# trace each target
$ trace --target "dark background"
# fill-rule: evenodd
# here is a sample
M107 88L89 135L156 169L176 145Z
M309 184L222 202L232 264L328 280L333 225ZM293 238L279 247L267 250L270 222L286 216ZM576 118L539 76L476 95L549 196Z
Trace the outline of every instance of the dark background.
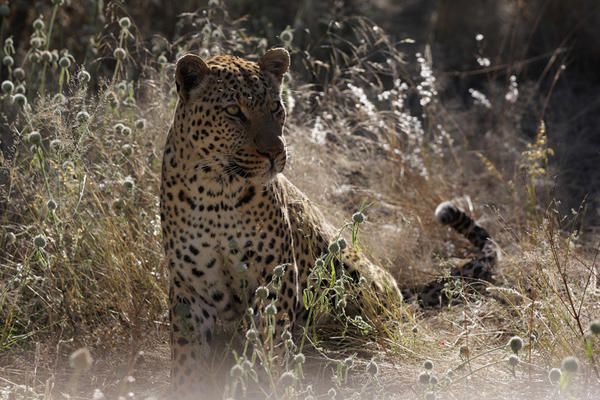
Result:
M563 211L577 209L586 198L585 229L600 222L600 0L379 0L368 2L356 0L314 0L283 2L260 0L230 0L224 2L223 21L233 21L249 35L265 36L271 46L280 43L278 36L285 28L294 31L295 60L301 59L306 49L314 58L324 54L323 39L334 21L343 21L345 16L364 15L384 29L405 51L408 71L414 67L414 52L430 53L442 100L450 111L463 116L470 124L469 132L474 149L478 148L477 140L481 135L496 136L499 144L509 135L525 142L534 138L538 121L542 118L546 121L550 147L557 153L551 160L551 194L560 200ZM141 44L137 60L142 61L147 47L163 53L172 61L178 43L198 33L197 18L209 4L205 1L133 0L129 1L67 0L61 12L55 38L71 51L79 62L95 60L98 68L111 68L112 59L102 53L102 46L90 46L90 42L105 43L108 55L114 47L117 19L128 14L134 23L134 33ZM501 114L481 112L475 117L467 112L474 105L467 89L476 88L491 97L503 95L511 75L518 76L520 95L528 98L520 110L518 129L504 127ZM10 17L3 19L2 38L11 32L18 52L28 47L32 21L40 14L49 15L52 1L12 0ZM496 153L488 147L491 158L503 168L502 149ZM318 84L319 78L297 69L301 78ZM476 61L477 54L489 58L490 66L484 69ZM484 40L477 42L474 35L484 34Z

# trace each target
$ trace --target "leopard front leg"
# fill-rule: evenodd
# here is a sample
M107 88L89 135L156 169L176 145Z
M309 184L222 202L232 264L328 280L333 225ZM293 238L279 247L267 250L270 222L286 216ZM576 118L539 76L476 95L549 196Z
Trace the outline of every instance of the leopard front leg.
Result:
M216 318L216 311L214 307L206 303L197 295L189 291L172 287L170 293L171 354L171 365L172 399L198 399L205 392L207 383L202 378L202 373L209 366L211 349L212 334Z
M221 319L226 315L224 301L228 298L226 294L221 261L217 252L212 251L203 253L191 250L187 254L185 250L175 253L175 257L170 259L170 292L171 356L171 375L173 399L197 399L209 392L215 391L211 377L205 372L212 370L213 357L219 349L218 343L214 343L213 332L217 318Z

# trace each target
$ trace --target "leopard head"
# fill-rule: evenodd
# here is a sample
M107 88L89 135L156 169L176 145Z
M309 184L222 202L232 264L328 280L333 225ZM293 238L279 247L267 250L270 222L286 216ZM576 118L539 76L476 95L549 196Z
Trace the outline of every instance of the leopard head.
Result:
M239 176L244 179L268 181L284 169L287 158L283 130L286 114L281 98L281 86L283 77L290 65L290 55L284 48L276 48L268 51L256 62L233 56L217 56L204 60L195 54L186 54L178 60L176 67L176 82L179 101L173 127L180 135L181 144L189 149L199 168L204 172L220 179Z

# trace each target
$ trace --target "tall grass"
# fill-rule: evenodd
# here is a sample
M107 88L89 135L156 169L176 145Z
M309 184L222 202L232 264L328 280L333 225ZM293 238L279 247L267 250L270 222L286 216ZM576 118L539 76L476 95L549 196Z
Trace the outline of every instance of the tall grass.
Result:
M64 393L80 397L162 395L168 379L167 279L161 252L157 197L162 147L176 101L172 82L173 60L188 49L206 56L228 52L254 58L273 45L284 45L293 52L296 68L315 78L308 82L288 75L283 92L289 114L287 133L291 150L290 176L337 226L353 227L341 233L375 260L390 269L402 287L412 287L445 273L456 260L469 258L466 242L433 223L433 211L438 201L453 198L480 219L503 249L496 285L488 288L489 296L468 294L459 287L449 288L463 294L464 303L439 310L422 310L413 303L389 312L388 318L353 317L308 327L306 336L286 338L286 356L276 359L267 334L272 323L267 302L261 311L260 326L252 326L254 319L244 319L236 330L240 346L233 345L233 364L226 366L225 391L235 398L271 394L276 398L476 398L486 394L495 398L566 396L588 398L598 391L598 337L592 321L600 316L597 245L579 240L576 230L582 210L561 216L547 189L547 159L553 155L542 119L535 139L530 144L508 134L519 122L517 105L527 86L515 77L507 86L469 91L474 103L467 110L453 112L452 104L438 95L444 83L437 79L434 61L426 45L419 53L403 43L393 43L383 30L364 17L342 18L330 24L320 44L328 56L318 59L295 44L296 31L289 27L273 42L244 31L240 21L230 21L220 2L212 2L206 11L182 16L199 30L153 46L136 37L135 22L116 12L104 35L110 38L91 51L103 57L83 62L55 45L52 29L63 2L56 1L50 14L33 25L30 47L16 55L9 37L2 43L7 81L2 83L0 279L0 395L52 399ZM337 315L335 309L325 308L327 293L316 291L305 300L313 310ZM494 129L505 133L501 142L491 134L470 131L476 118L486 118ZM331 289L337 305L349 292L342 278ZM329 254L314 270L315 280L335 255ZM366 222L347 222L359 208L366 214ZM365 307L380 311L375 297Z

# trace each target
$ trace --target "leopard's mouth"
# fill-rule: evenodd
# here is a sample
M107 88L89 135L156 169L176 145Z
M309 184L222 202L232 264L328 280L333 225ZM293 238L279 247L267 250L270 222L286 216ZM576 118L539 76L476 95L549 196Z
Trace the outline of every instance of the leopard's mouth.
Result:
M238 176L245 179L260 177L268 180L284 170L286 164L287 156L284 152L273 157L268 154L257 152L259 157L234 157L229 160L224 170L226 175L233 176Z
M283 151L275 157L269 157L268 160L270 164L267 173L272 177L279 173L283 172L287 161L287 152Z

